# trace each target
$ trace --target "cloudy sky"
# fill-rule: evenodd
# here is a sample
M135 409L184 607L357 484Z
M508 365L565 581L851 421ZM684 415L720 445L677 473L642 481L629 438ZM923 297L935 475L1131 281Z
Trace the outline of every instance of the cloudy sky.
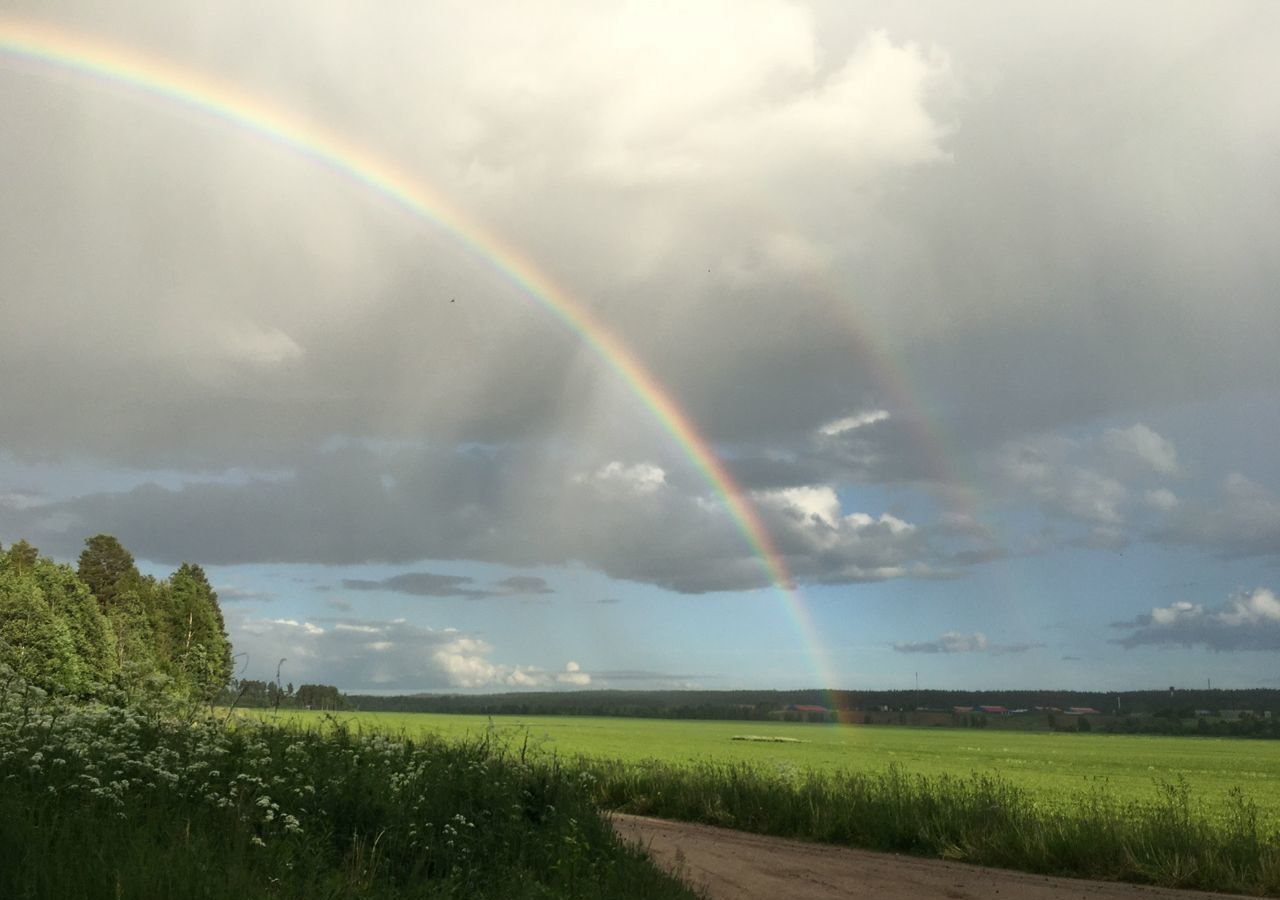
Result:
M1054 687L1251 686L1280 684L1280 254L1280 104L1280 8L1272 3L867 4L757 0L658 3L97 3L7 0L0 24L0 543L23 538L70 562L90 534L114 533L158 576L188 559L210 570L246 675L329 682L350 690L502 690L525 687L911 687ZM213 80L330 132L394 166L540 270L627 347L727 467L796 581L794 599L780 591L720 494L647 403L594 348L503 273L511 257L398 207L330 166L179 101L14 52L16 34L37 22L64 43L81 38Z

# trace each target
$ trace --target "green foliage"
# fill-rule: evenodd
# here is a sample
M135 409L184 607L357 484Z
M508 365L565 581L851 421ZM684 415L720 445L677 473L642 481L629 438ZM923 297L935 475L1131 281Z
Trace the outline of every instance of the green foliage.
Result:
M73 692L80 689L85 679L84 667L76 654L75 643L66 621L57 615L47 600L36 576L29 568L20 571L15 565L7 564L0 571L0 660L23 678L48 691Z
M109 610L116 604L118 594L131 589L137 591L138 583L142 580L131 555L114 536L100 534L86 540L86 547L79 557L78 575L105 610Z
M346 699L334 686L311 684L304 684L299 687L295 696L295 704L300 707L312 710L328 710L333 711L346 709Z
M551 760L527 758L485 737L461 742L392 738L339 728L325 735L244 722L229 730L211 717L183 721L164 708L76 707L32 700L31 692L0 676L0 896L35 900L199 897L208 900L347 898L402 900L432 897L509 898L515 900L693 898L693 894L620 841L593 805L589 781Z
M114 633L108 620L102 613L95 599L69 566L56 564L42 557L33 564L32 571L55 615L65 622L71 636L76 656L83 671L83 690L110 682L118 672L118 657Z
M31 681L52 692L100 695L109 686L121 687L126 703L163 690L193 701L211 701L231 676L231 650L217 598L201 568L184 564L170 580L161 582L138 571L130 554L110 535L98 535L87 540L76 571L40 557L35 548L21 540L0 555L0 660Z
M173 660L183 680L194 696L210 701L230 679L232 672L231 650L216 595L200 566L184 563L169 580L169 638Z
M116 594L105 610L116 640L118 671L122 684L131 700L137 696L147 678L159 672L161 662L145 594L145 584L139 583Z
M39 551L25 540L20 540L11 546L5 555L8 564L19 576L28 572L36 565Z

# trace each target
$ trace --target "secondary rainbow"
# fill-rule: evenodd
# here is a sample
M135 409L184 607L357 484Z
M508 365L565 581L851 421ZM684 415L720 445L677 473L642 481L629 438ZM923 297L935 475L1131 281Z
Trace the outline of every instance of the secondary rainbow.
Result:
M716 493L781 595L808 652L822 689L835 686L807 606L797 592L785 560L755 510L706 439L647 367L591 310L559 285L525 254L404 169L359 144L225 82L126 47L79 34L51 24L0 16L0 56L57 71L104 81L192 109L283 146L389 200L414 217L430 223L454 236L470 253L501 274L574 333L617 374L669 434Z

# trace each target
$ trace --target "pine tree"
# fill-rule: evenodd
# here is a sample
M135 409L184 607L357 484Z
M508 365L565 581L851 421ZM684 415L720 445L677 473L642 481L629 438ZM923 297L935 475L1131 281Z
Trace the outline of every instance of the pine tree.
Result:
M103 533L86 540L86 547L79 557L78 575L97 599L104 610L110 609L120 593L130 589L136 589L141 576L136 567L134 559L115 537Z

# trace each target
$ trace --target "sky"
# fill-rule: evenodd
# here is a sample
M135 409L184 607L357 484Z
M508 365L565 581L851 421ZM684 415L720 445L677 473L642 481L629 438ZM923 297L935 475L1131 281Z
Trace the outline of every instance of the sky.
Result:
M330 683L354 693L609 688L1133 688L1280 686L1280 255L1280 110L1266 86L1280 83L1280 8L1271 2L950 4L706 0L695 4L599 2L82 2L5 0L0 18L0 544L23 538L68 563L95 533L112 533L158 578L187 560L205 566L219 595L242 677ZM344 156L287 144L160 82L133 84L83 65L87 49L225 90L342 144ZM351 173L355 153L431 199L415 210Z

